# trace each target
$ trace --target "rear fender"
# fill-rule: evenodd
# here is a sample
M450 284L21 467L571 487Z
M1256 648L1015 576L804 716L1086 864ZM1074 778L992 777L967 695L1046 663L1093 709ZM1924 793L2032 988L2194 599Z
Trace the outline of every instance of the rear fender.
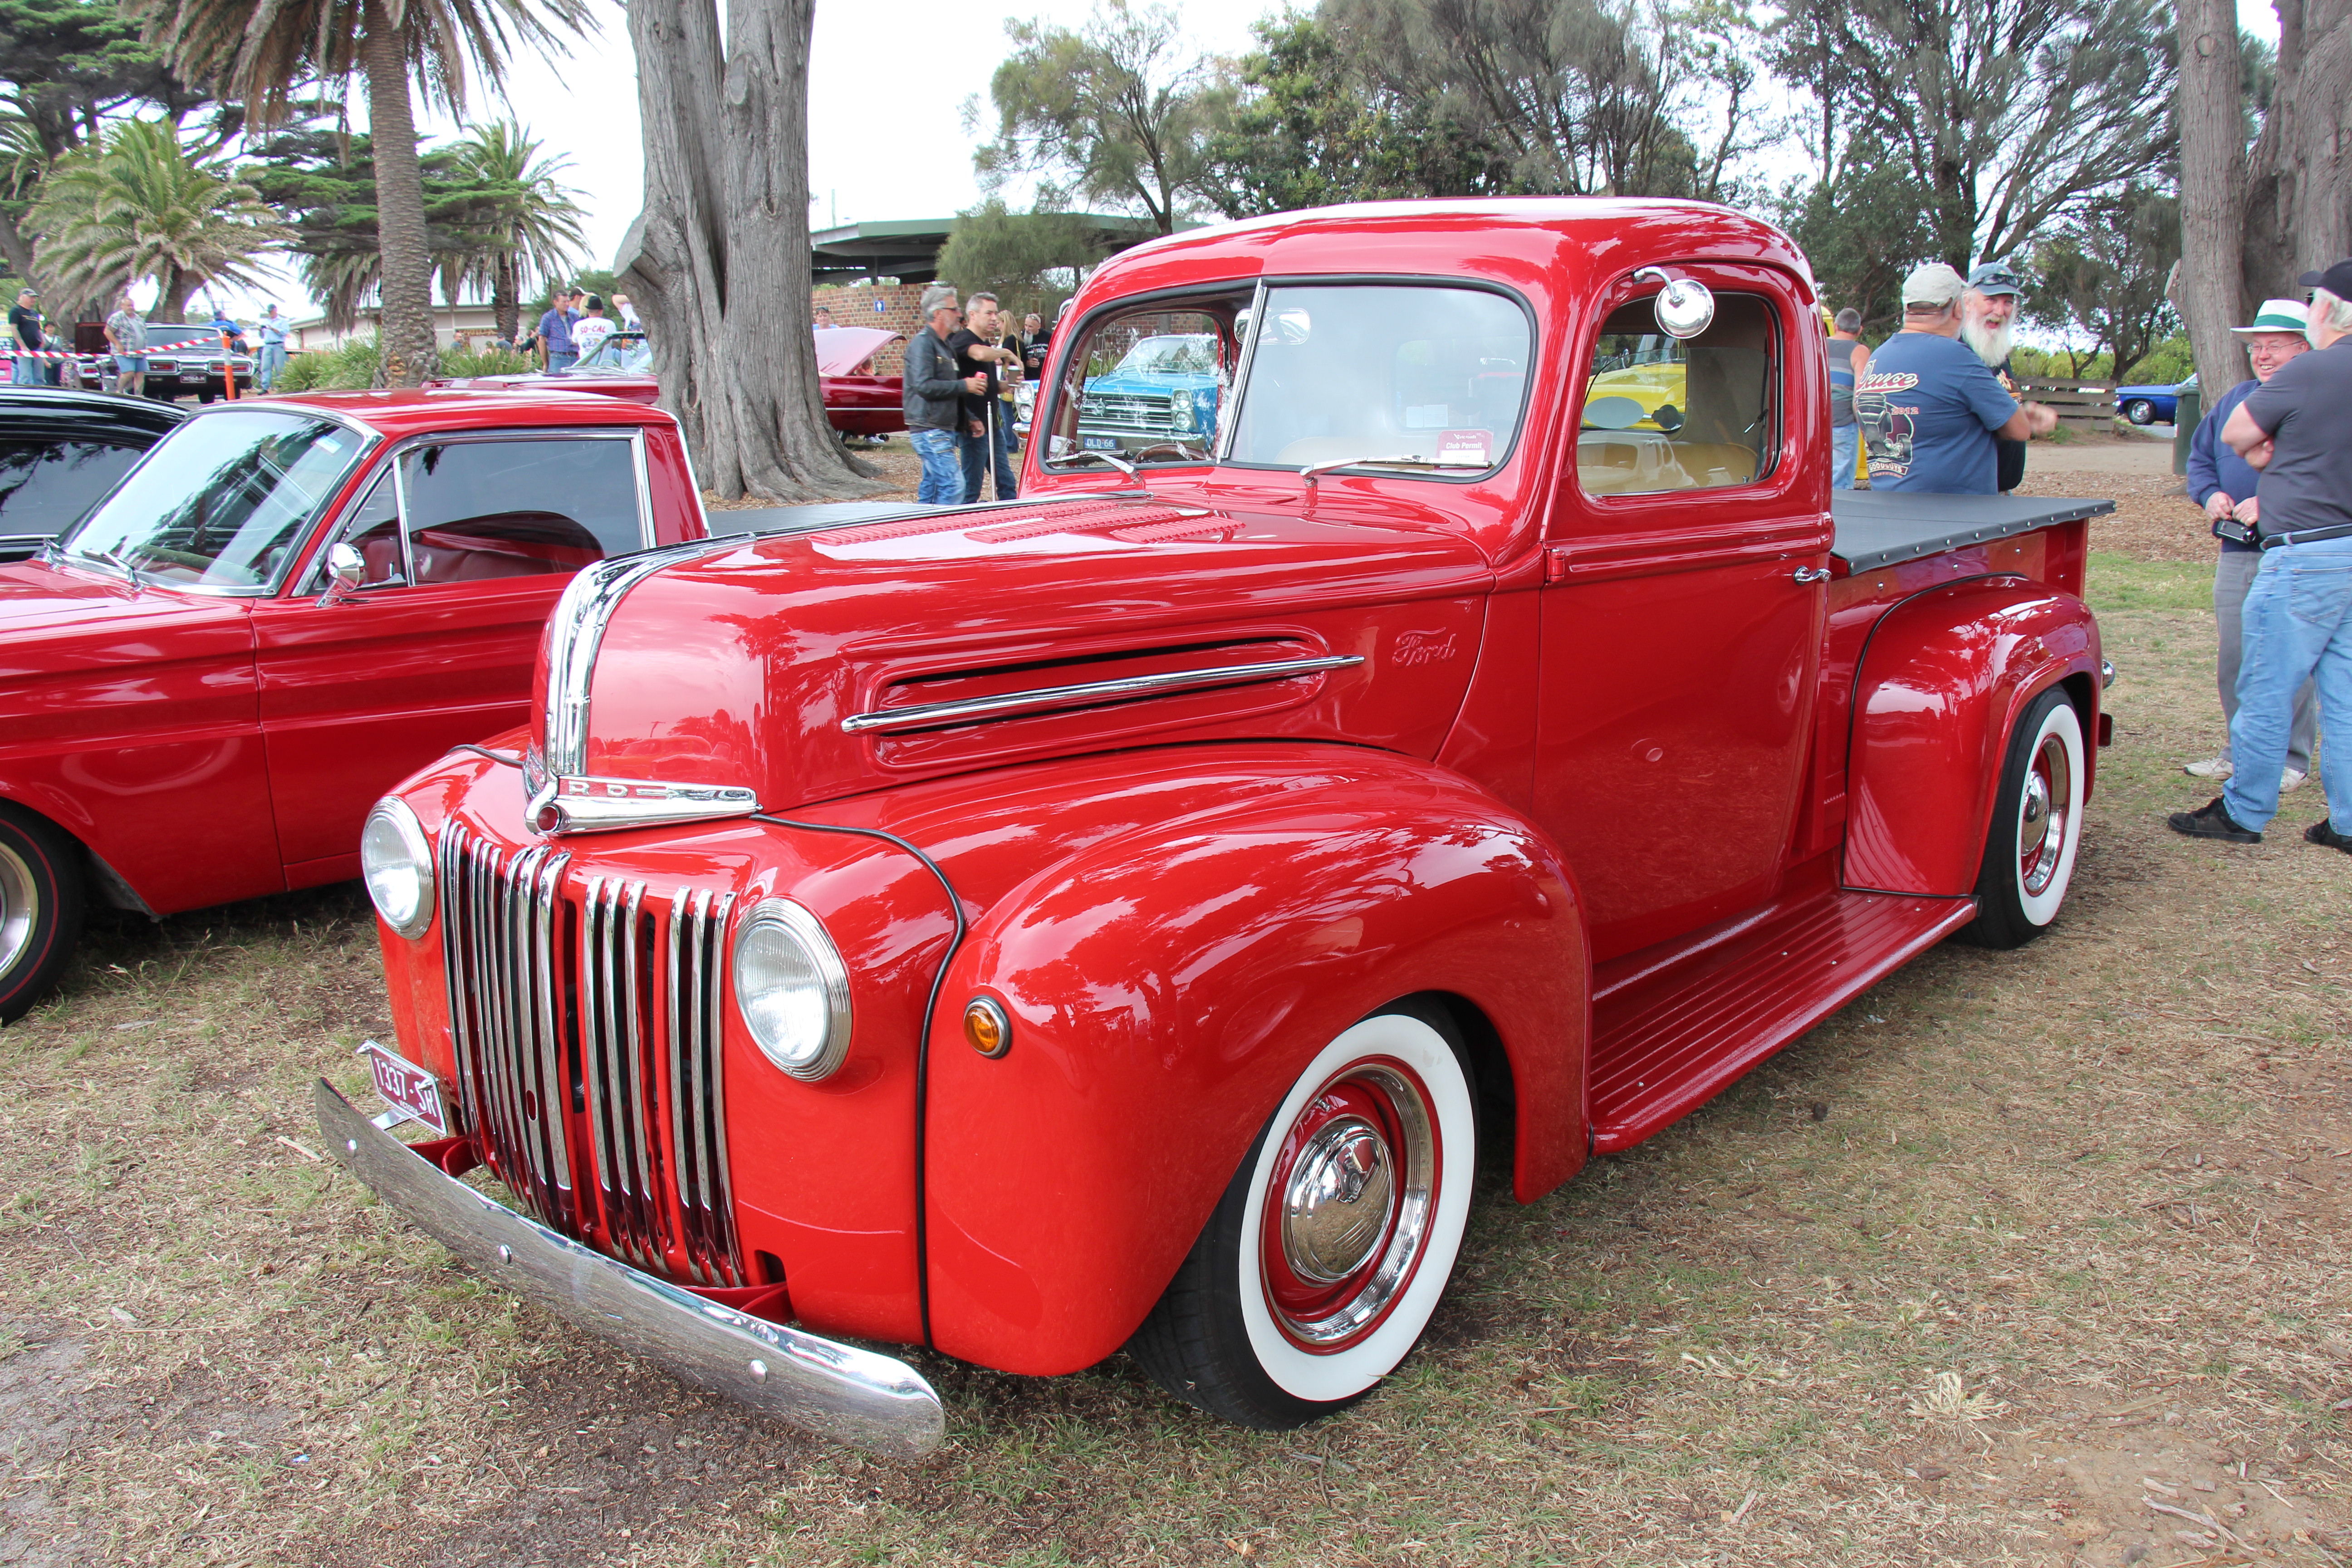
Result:
M1516 813L1454 774L1408 759L1357 752L1347 777L1089 845L994 902L951 967L932 1038L926 1183L929 1272L934 1342L950 1354L1013 1372L1050 1375L1087 1366L1118 1347L1141 1322L1194 1240L1260 1128L1315 1053L1357 1019L1404 995L1436 993L1475 1007L1495 1032L1513 1079L1517 1195L1532 1200L1582 1164L1590 955L1573 885L1549 843ZM1013 1019L1012 1045L1000 1059L983 1058L962 1039L961 1013L975 994L996 997Z
M1858 670L1852 746L1843 884L1857 889L1949 896L1969 893L1976 887L2000 768L2014 725L2027 705L2063 680L2088 738L2098 733L2100 638L2093 615L2081 600L2021 577L1969 580L1920 594L1894 607L1874 628Z

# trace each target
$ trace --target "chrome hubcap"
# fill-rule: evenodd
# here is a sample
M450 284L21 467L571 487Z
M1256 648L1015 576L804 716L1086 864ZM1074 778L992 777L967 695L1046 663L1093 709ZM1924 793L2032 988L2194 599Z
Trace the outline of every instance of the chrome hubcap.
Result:
M1325 1124L1303 1149L1285 1187L1282 1240L1286 1260L1301 1278L1323 1284L1339 1282L1365 1262L1384 1235L1393 1205L1392 1160L1378 1129L1361 1119L1349 1117Z
M1429 1098L1416 1077L1400 1064L1381 1060L1355 1064L1310 1100L1284 1136L1265 1196L1261 1267L1267 1305L1278 1328L1297 1345L1318 1353L1335 1353L1375 1329L1403 1293L1425 1252L1435 1205L1440 1150Z
M30 868L14 850L0 845L0 975L12 969L30 947L37 906Z
M2027 895L2037 897L2048 889L2058 873L2068 834L2071 808L2071 761L2062 736L2053 734L2043 737L2024 784L2018 831L2017 849L2021 883Z

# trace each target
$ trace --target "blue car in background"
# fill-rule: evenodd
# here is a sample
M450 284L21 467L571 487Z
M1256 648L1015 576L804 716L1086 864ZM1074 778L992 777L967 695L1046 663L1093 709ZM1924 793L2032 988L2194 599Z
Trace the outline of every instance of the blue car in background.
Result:
M2197 377L2193 374L2186 380L2170 385L2136 385L2118 387L2116 396L2117 408L2124 417L2135 426L2174 423L2179 395L2198 388Z
M1213 439L1219 392L1218 338L1213 333L1153 335L1138 340L1110 372L1086 382L1079 408L1078 438L1084 449L1129 453L1171 441L1206 448Z

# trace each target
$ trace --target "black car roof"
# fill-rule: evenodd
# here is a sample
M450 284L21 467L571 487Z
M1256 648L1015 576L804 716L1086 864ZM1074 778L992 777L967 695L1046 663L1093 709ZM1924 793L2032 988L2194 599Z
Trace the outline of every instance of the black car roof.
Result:
M20 431L29 427L61 434L78 430L94 434L131 434L152 437L162 435L188 416L178 405L150 399L109 394L33 387L0 386L0 425Z

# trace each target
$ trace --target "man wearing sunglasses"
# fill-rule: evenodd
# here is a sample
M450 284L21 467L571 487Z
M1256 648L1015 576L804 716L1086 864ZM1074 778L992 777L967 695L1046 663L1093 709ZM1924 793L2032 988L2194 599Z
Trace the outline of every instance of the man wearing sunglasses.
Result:
M1993 372L2005 391L2022 404L2009 362L2014 346L2014 319L2022 297L2022 279L2007 263L1993 261L1979 264L1969 273L1962 303L1961 338ZM2023 480L2027 443L1998 436L1994 437L1998 467L1997 488L2002 494L2014 490Z

